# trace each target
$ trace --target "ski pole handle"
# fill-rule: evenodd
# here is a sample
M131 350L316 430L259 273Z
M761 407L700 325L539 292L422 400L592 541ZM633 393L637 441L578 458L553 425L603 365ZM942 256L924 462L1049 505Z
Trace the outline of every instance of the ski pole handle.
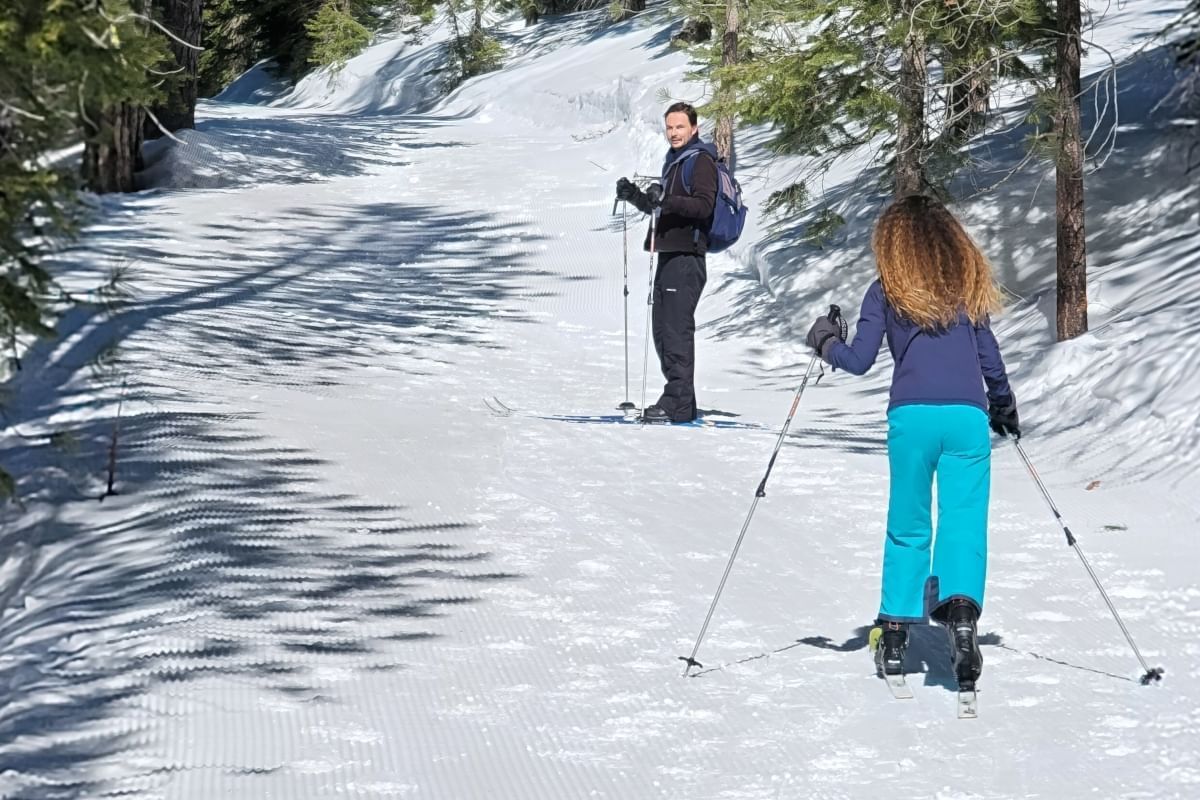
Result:
M612 214L614 217L617 212L617 209L620 202L620 198L614 199L614 204Z
M842 342L846 341L848 334L848 326L845 320L842 316L840 306L832 303L826 316L827 320L835 325L838 332L838 337ZM818 382L823 375L824 369L818 377ZM818 350L817 356L819 360L820 354Z

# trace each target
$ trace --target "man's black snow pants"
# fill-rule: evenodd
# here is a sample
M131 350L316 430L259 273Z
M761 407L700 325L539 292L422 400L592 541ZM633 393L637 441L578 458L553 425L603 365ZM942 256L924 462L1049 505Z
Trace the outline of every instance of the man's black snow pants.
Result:
M660 253L653 295L653 338L666 384L657 405L665 411L675 423L696 419L697 411L694 383L695 361L695 312L706 281L705 256L688 253Z

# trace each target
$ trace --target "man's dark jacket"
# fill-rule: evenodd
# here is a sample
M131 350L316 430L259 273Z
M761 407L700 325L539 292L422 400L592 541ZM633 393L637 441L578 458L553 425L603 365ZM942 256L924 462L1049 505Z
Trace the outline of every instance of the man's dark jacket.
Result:
M662 184L665 192L655 233L654 251L664 253L687 253L703 255L707 252L708 239L707 232L710 228L717 195L718 176L716 167L717 151L713 145L701 141L697 136L681 148L669 150L664 162ZM672 167L675 161L682 158L691 150L701 150L700 154L689 157L693 164L681 163ZM683 176L685 168L690 171L691 194L685 190ZM649 233L645 242L645 249L651 249Z

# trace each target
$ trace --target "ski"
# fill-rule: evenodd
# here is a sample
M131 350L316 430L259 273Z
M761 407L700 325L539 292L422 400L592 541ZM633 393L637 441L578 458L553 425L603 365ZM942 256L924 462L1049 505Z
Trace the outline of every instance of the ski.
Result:
M959 719L976 719L978 715L977 700L977 694L973 685L961 684L957 695L957 715Z
M884 677L889 690L894 698L902 700L907 699L913 699L914 695L911 688L907 683L905 675L901 674L886 674Z
M493 395L490 399L486 397L482 400L491 412L498 416L507 417L512 416L517 413L516 410L506 405Z
M633 425L647 427L715 428L771 432L767 427L758 424L703 416L690 422L649 422L636 415L614 414L543 414L521 411L509 406L493 396L483 398L484 405L496 416L504 418L519 417L572 424L611 425Z

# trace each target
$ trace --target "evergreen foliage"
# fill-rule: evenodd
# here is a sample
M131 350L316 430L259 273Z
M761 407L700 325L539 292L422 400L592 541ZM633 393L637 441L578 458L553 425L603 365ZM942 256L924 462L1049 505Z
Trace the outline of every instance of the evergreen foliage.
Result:
M715 95L704 111L709 117L732 113L744 123L772 126L771 148L780 153L810 157L813 167L768 201L774 210L797 212L816 199L809 185L845 154L870 145L884 185L891 183L901 114L900 60L906 37L915 30L924 43L929 79L922 116L926 134L919 155L928 189L937 192L962 163L962 145L982 128L990 93L1005 81L1037 81L1040 73L1020 58L1053 39L1043 31L1047 10L1039 0L956 0L910 3L899 0L747 0L742 10L738 63L720 66L723 19L697 0L681 0L680 9L690 17L705 15L714 27L713 41L694 48L698 76L732 89L725 96Z
M147 72L168 58L164 40L128 2L46 2L42 0L10 0L0 6L0 343L10 356L9 368L19 368L21 350L35 338L52 336L56 315L73 301L56 283L42 262L49 250L76 230L82 215L78 175L54 163L51 152L90 137L94 140L108 135L95 110L122 104L150 105L161 96ZM12 488L12 478L0 469L0 495Z
M328 0L305 26L310 42L309 63L318 66L342 67L347 60L362 51L370 41L371 32L351 14L342 9L339 0Z

